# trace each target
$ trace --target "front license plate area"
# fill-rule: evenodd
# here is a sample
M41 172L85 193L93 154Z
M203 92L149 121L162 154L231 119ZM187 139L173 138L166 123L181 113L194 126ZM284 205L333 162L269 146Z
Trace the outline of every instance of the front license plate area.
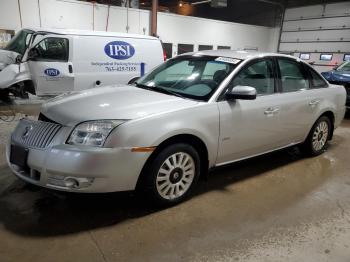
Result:
M28 154L29 150L26 148L20 146L12 145L11 144L10 158L10 162L18 166L23 170L27 172L28 170L29 172L29 168L27 164Z

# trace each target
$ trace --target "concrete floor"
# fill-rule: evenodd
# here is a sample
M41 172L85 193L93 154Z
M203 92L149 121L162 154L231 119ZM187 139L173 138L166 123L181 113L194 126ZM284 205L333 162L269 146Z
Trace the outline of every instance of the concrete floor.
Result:
M4 154L4 141L16 122L6 123L0 121L0 261L153 261L316 261L350 261L350 121L348 118L336 132L328 151L319 157L304 159L295 147L218 169L212 172L208 180L199 183L195 196L186 202L174 207L162 210L152 208L128 193L89 195L64 194L26 186L12 175L5 163ZM37 108L29 106L22 106L22 113L37 114Z

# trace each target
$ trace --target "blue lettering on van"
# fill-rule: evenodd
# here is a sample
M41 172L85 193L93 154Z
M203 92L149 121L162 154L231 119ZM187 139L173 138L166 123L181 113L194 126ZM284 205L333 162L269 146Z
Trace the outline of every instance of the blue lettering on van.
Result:
M123 60L130 58L135 54L135 48L130 44L126 42L120 41L114 41L107 44L104 49L106 55L114 59Z
M141 63L140 65L141 69L140 67L140 73L141 77L145 75L145 63Z
M44 71L45 75L53 77L58 76L60 73L61 72L57 69L51 68L49 68Z

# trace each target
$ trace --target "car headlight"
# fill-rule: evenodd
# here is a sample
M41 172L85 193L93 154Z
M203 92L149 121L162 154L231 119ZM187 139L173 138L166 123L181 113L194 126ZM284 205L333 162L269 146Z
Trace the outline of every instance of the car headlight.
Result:
M112 130L116 127L125 122L125 120L98 120L92 121L84 122L76 126L67 141L68 144L77 145L84 145L98 147L102 147L107 137Z

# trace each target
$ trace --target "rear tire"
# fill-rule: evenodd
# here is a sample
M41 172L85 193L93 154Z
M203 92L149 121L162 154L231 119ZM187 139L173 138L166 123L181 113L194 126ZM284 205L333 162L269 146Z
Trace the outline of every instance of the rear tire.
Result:
M330 119L326 116L321 116L316 122L313 126L307 138L303 144L301 146L302 151L308 156L317 156L321 154L326 150L329 138L330 138L331 132L331 123Z
M200 157L197 151L190 145L182 143L177 143L164 148L153 160L143 174L144 181L142 187L143 195L153 203L164 206L174 205L183 201L190 195L198 179L200 171Z

